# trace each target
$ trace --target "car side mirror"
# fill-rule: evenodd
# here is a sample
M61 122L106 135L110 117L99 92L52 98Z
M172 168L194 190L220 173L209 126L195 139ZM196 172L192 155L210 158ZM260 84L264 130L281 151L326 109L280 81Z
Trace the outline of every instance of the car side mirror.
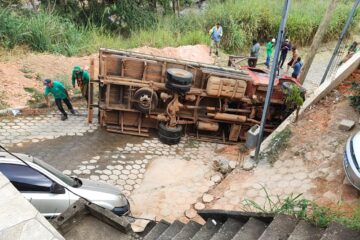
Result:
M61 185L55 182L53 182L50 188L50 192L56 194L64 194L65 192L65 188Z

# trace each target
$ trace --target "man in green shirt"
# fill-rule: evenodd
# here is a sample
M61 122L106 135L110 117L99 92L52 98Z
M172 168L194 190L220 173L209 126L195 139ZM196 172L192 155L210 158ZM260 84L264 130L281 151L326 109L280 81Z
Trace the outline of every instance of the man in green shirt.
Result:
M90 79L90 77L88 71L82 69L77 65L74 66L72 73L72 85L75 89L75 79L76 81L78 86L79 86L82 93L82 95L86 100L87 102L88 98L88 87Z
M272 55L273 48L275 43L275 38L272 39L272 40L267 43L266 48L266 54L267 54L265 66L266 65L268 69L270 66L270 59Z
M62 114L61 120L65 120L68 118L66 113L62 105L62 100L66 104L69 110L72 114L76 114L69 99L68 93L67 92L64 86L61 82L55 81L49 80L51 79L47 79L45 80L44 81L45 89L44 93L47 104L50 106L50 104L48 96L50 93L54 96L55 102L59 110Z

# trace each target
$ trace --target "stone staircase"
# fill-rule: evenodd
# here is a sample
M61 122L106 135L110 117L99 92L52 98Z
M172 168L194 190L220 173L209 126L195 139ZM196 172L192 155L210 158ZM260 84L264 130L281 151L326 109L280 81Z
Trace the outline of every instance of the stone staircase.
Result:
M229 211L209 210L198 211L198 213L206 222L203 226L191 220L186 224L176 220L172 223L162 220L156 224L150 225L142 235L142 240L360 240L360 232L348 229L337 223L332 223L325 229L314 226L302 220L299 220L294 217L281 214L275 216L267 214L249 213Z

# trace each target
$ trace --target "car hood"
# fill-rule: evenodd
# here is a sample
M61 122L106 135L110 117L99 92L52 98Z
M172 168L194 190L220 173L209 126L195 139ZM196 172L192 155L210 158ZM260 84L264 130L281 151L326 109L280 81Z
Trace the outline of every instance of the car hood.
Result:
M86 191L94 191L104 193L117 195L121 194L121 191L117 188L111 185L105 183L93 181L85 179L80 179L82 182L82 184L80 188L79 189Z
M356 160L358 163L359 165L360 163L360 130L359 132L355 134L352 140L352 145L354 153Z

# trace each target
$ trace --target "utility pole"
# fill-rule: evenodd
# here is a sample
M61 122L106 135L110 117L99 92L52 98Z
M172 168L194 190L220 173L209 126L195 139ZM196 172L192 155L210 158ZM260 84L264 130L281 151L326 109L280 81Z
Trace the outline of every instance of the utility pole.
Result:
M355 0L353 7L350 13L346 23L343 29L336 46L334 50L333 54L330 60L323 76L321 80L320 85L326 80L328 73L335 59L336 55L337 55L341 44L349 28L355 14L357 8L360 2L360 0Z
M300 76L300 82L302 85L307 75L314 58L319 47L322 41L325 34L326 30L330 23L333 13L336 8L336 4L338 3L338 0L331 0L326 10L323 18L322 21L319 26L315 35L311 46L309 52L306 56L304 63L303 71Z
M262 140L264 130L266 121L266 117L267 115L273 89L274 82L276 77L276 72L278 68L278 62L280 51L281 45L284 37L287 17L288 17L288 13L291 1L292 0L285 0L284 9L283 7L282 17L277 37L277 42L276 44L274 58L272 63L270 76L266 97L264 107L262 114L259 136L258 136L256 149L255 156L255 161L258 161L258 157Z

